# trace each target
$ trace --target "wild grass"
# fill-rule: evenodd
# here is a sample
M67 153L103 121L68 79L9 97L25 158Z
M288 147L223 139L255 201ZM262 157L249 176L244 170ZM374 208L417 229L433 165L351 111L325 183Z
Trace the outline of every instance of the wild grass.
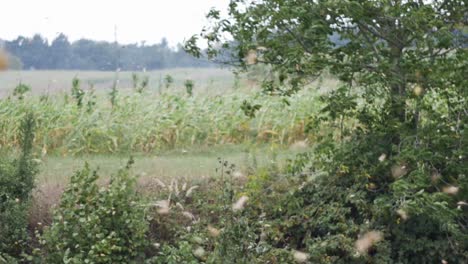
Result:
M256 92L235 94L194 96L190 97L182 93L164 93L160 95L152 92L140 93L119 94L114 105L110 103L108 95L97 95L88 89L79 104L67 94L62 97L58 95L46 96L27 96L23 99L13 98L0 101L0 147L14 147L18 145L17 133L20 121L28 109L32 109L37 117L38 123L35 140L35 148L41 150L43 154L55 154L64 156L88 154L131 153L156 153L161 150L178 149L194 146L210 146L230 144L261 144L265 143L283 145L288 145L307 138L305 128L308 117L319 110L320 106L317 102L317 93L311 90L306 90L289 98L289 105L282 98L269 96ZM246 115L240 107L245 100L262 106L253 118Z

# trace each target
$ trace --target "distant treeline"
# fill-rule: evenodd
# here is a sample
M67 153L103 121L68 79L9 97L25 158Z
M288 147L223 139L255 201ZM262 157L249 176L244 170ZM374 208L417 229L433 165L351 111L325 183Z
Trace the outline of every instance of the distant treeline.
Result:
M180 44L175 48L169 47L167 40L163 38L159 44L146 45L145 43L122 45L115 42L97 41L82 39L72 42L69 41L66 35L60 34L51 42L37 33L31 38L20 36L16 39L11 41L1 41L5 49L12 55L15 60L15 68L32 69L56 69L95 70L112 71L117 69L133 71L146 69L148 70L179 67L208 67L214 65L207 61L195 58L185 52Z

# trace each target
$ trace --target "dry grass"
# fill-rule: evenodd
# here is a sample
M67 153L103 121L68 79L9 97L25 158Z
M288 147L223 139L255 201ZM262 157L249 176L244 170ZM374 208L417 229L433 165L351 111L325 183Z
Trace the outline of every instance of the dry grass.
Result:
M59 204L60 198L62 194L64 189L64 185L56 183L58 184L43 184L38 186L33 194L32 204L30 208L29 218L29 222L30 230L41 230L45 226L49 226L52 222L52 213L54 208Z

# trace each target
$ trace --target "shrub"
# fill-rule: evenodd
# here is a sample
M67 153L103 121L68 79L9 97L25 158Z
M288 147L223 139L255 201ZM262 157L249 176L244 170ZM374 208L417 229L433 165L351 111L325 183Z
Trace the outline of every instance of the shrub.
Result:
M112 176L108 186L100 188L97 183L98 176L96 171L92 172L87 164L82 170L73 175L70 183L63 195L58 209L54 214L54 220L51 226L45 230L41 240L43 247L43 257L49 263L60 263L65 260L71 263L128 263L142 256L146 244L146 233L148 229L144 208L140 203L139 197L135 190L135 179L129 176L129 169L133 161L131 160L125 169L120 170L116 175Z
M196 256L194 254L193 246L187 241L183 240L179 242L175 246L169 245L164 245L161 250L158 256L156 256L148 260L147 263L156 264L176 264L180 263L193 264L200 263Z
M426 146L420 145L418 149L402 144L399 152L386 159L380 158L385 147L385 139L374 134L355 138L350 142L335 146L327 150L318 148L312 156L313 168L317 176L312 180L303 182L300 186L291 186L292 191L287 195L279 194L282 198L278 204L270 206L266 216L270 221L271 227L267 229L269 241L274 247L281 248L287 247L299 249L308 253L313 263L437 263L444 260L450 263L465 262L468 258L467 246L466 215L457 204L460 200L466 199L466 192L451 191L467 188L467 180L463 170L463 160L459 157L465 157L465 153L458 157L459 152L438 157L431 151L444 151L433 144ZM377 231L380 237L368 246L364 252L358 253L356 245L357 239L370 231ZM442 170L451 173L448 175L438 175L433 166L437 164L447 166ZM273 199L269 196L263 195L261 199L266 205ZM447 190L443 191L446 185L459 187ZM435 139L434 135L426 135Z
M28 235L27 230L28 220L27 222L29 204L32 190L34 186L34 178L37 172L37 168L36 164L32 159L32 145L34 134L35 119L33 114L29 113L24 118L21 125L21 131L20 135L21 141L21 154L19 158L11 161L5 154L0 157L0 256L2 253L17 257L28 248Z

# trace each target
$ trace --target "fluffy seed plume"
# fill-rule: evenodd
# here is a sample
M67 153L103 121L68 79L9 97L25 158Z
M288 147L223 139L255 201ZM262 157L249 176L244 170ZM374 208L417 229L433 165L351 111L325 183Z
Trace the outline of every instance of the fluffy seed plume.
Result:
M208 234L212 237L218 237L220 234L221 233L220 230L210 225L208 225L207 230L208 230Z
M245 175L240 171L236 171L233 173L233 177L237 179L241 179L245 178Z
M183 211L185 210L182 204L178 202L177 201L176 206Z
M368 251L373 245L382 240L382 233L377 231L370 231L365 234L358 239L355 244L356 249L360 254L364 254L368 252Z
M297 141L292 144L291 143L290 149L293 150L303 150L308 148L309 146L308 142L306 141L308 140L300 140L302 141Z
M448 186L444 187L442 191L447 194L452 195L456 195L458 192L459 191L459 187L451 186Z
M162 201L157 201L154 205L159 208L157 211L160 214L168 214L170 210L170 204L169 200L160 200Z
M293 256L294 260L298 263L305 263L309 258L309 254L299 251L294 250L293 252Z
M416 85L413 90L413 92L416 96L420 96L423 92L424 90L420 85Z
M197 249L193 251L194 256L198 258L199 259L203 259L203 256L204 258L206 252L205 251L202 247L198 247Z
M166 188L166 184L159 179L156 178L155 181L157 185L163 188Z
M387 156L385 155L387 154L381 154L378 159L381 163L382 162L385 161Z
M396 211L398 215L399 215L402 220L406 220L408 219L408 215L406 211L402 209L399 209Z
M408 171L406 165L393 165L391 169L392 176L397 179L407 174Z
M232 209L233 207L233 211L240 211L244 209L245 205L247 202L249 198L248 197L244 195L245 196L240 197L237 201L237 202L233 204Z

